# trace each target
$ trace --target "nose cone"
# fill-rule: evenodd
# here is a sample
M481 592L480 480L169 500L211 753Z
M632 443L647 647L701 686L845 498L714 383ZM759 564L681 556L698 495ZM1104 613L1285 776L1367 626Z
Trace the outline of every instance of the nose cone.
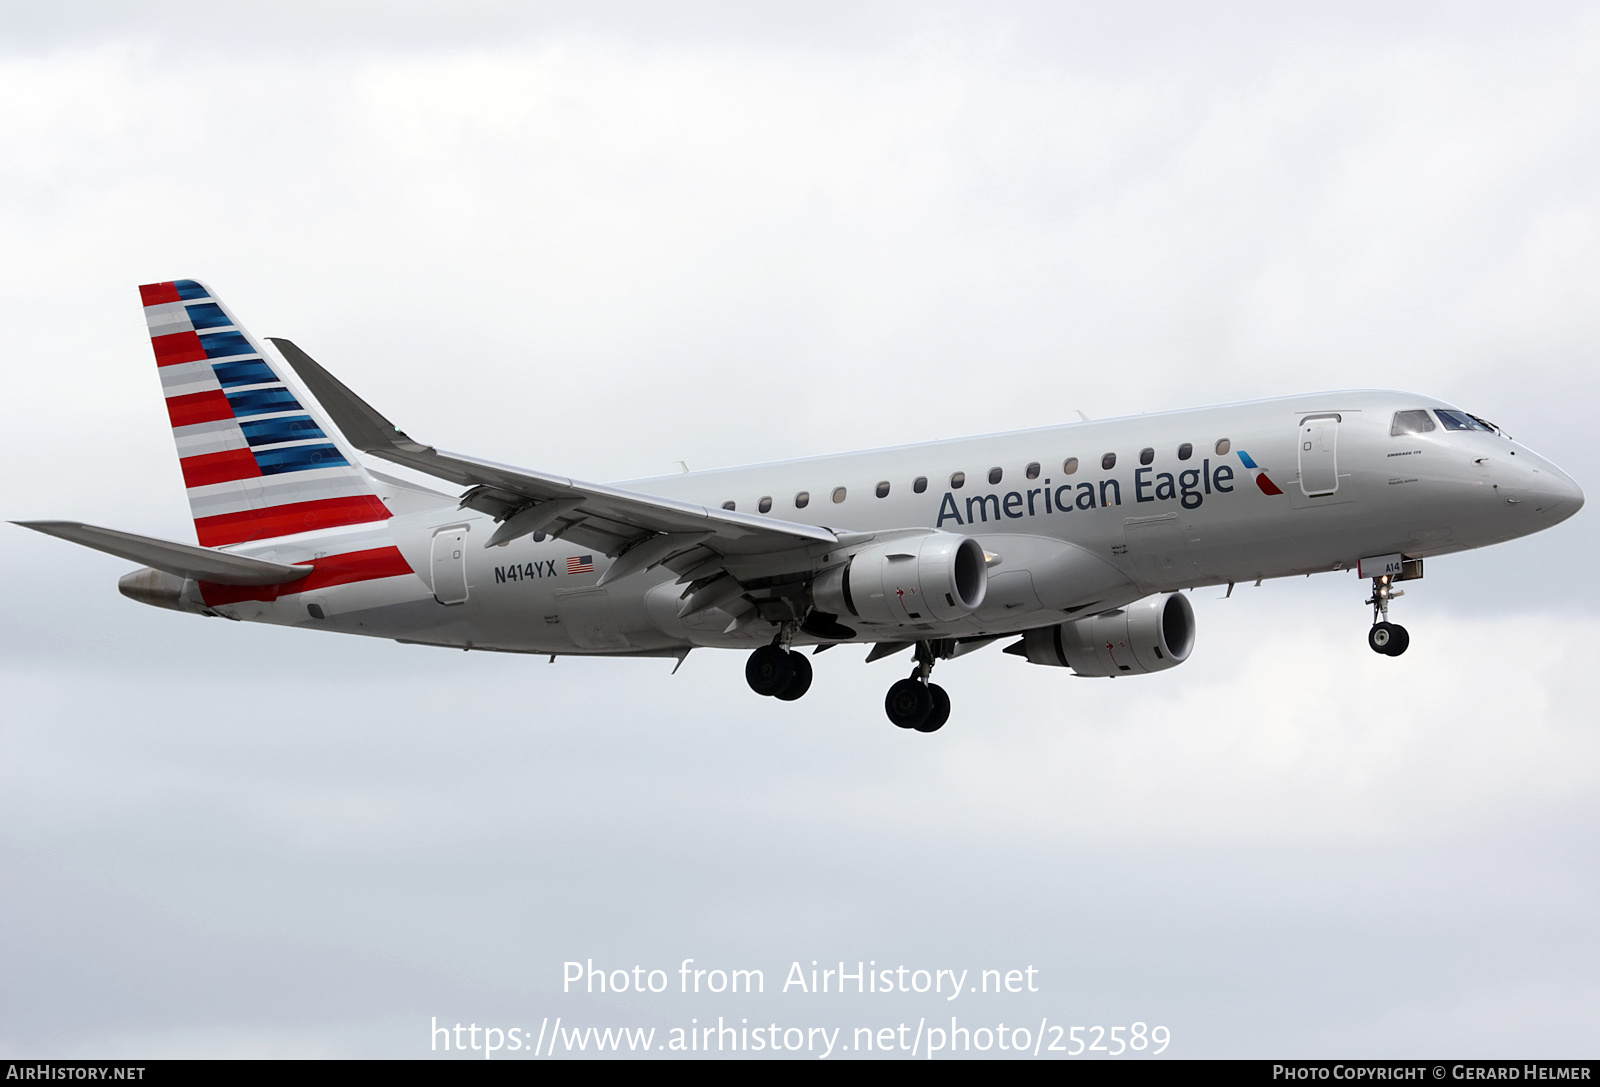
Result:
M1536 463L1530 464L1523 486L1523 500L1533 506L1534 510L1547 525L1553 525L1574 515L1584 504L1584 493L1574 480L1552 464L1540 458Z

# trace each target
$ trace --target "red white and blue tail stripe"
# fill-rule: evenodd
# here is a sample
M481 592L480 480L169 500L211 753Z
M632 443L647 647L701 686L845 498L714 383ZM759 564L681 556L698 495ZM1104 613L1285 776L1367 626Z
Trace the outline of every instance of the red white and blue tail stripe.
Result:
M178 280L139 287L200 545L215 547L391 518L364 470L347 459L321 418L288 386L278 368L220 300L196 280Z

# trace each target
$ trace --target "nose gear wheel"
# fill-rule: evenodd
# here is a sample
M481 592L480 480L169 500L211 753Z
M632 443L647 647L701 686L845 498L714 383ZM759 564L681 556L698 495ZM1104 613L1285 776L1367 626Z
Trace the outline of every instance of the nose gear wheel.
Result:
M1405 627L1388 622L1388 612L1390 601L1394 598L1404 595L1403 591L1392 589L1392 576L1384 575L1372 579L1373 585L1372 595L1366 603L1373 607L1373 625L1369 631L1368 640L1369 647L1379 654L1396 657L1404 653L1409 645L1409 635Z
M1409 634L1403 626L1386 622L1379 622L1373 626L1369 632L1368 639L1369 646L1376 652L1390 656L1398 656L1404 653L1409 644Z

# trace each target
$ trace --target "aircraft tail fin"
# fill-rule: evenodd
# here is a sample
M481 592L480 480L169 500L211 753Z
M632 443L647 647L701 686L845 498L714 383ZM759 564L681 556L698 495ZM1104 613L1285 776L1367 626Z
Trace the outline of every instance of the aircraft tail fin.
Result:
M374 481L315 410L301 401L276 360L269 357L210 288L195 280L174 280L139 287L200 545L216 547L354 524L384 521L393 515L378 496Z

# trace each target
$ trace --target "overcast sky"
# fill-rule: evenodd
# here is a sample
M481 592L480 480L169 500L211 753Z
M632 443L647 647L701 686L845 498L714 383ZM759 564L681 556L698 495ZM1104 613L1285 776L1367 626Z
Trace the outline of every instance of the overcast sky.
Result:
M150 4L6 5L0 40L0 517L74 519L187 541L193 533L134 285L178 276L207 280L258 335L290 336L416 437L473 454L596 480L706 468L1328 388L1388 386L1438 395L1497 421L1596 493L1600 478L1591 417L1600 377L1600 18L1586 5L1221 5L637 4ZM1600 620L1589 509L1541 536L1435 562L1395 607L1413 648L1394 661L1367 650L1363 584L1340 575L1193 594L1201 641L1183 668L1122 683L1080 680L990 650L939 666L956 712L937 736L903 735L882 717L882 691L905 670L844 647L820 657L811 694L791 706L750 694L738 655L698 651L683 666L455 653L162 613L116 595L122 561L9 528L0 540L0 1052L8 1056L427 1055L430 1023L681 1026L723 1017L853 1029L956 1014L980 1023L1164 1024L1181 1056L1592 1056L1600 1037L1600 842ZM969 1000L776 993L791 961L972 969L1037 966L1039 992ZM685 959L766 971L762 997L562 995L563 961L670 969Z

